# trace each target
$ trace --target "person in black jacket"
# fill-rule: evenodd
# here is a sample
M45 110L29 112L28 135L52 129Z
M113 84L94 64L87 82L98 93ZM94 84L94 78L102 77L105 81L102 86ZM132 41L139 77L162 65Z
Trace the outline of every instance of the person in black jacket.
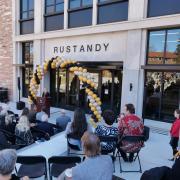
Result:
M53 136L54 134L54 129L52 124L48 123L48 115L46 114L44 114L41 119L43 121L39 123L34 127L38 130L43 131L44 131L44 132L49 134L49 136Z

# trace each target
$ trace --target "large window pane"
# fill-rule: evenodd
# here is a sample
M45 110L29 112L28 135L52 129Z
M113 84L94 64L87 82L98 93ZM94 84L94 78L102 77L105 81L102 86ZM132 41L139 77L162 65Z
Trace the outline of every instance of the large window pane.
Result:
M29 10L34 10L34 0L29 0Z
M69 12L69 28L80 27L84 26L88 26L92 25L92 8L87 8L89 9L83 9L76 11Z
M164 56L165 40L165 30L161 31L154 31L149 33L149 38L148 55L148 64L163 64Z
M167 15L173 14L180 13L180 0L149 0L148 9L148 17L158 16Z
M166 52L165 57L165 63L168 64L180 64L180 29L175 29L173 30L168 30L167 33Z
M20 34L29 34L34 32L34 21L32 20L28 20L30 21L22 21L20 25Z
M108 4L99 5L98 12L98 24L108 23L113 22L124 21L128 19L128 1L121 1L123 2L119 1L121 2L116 2Z
M162 83L161 85L162 77L162 73L160 72L148 72L146 73L145 92L145 98L144 103L145 107L144 114L146 118L153 119L159 119L160 106L161 94L161 89Z
M63 29L64 23L64 15L62 14L58 15L49 16L45 17L45 31L51 31L61 29Z
M47 15L49 13L54 13L55 9L54 11L54 5L52 6L48 6L46 7L46 11Z
M164 121L173 121L174 119L174 111L175 109L179 109L180 105L180 73L170 72L165 72L163 76L163 89L162 98L161 119Z
M62 4L57 4L56 7L56 12L63 12L64 10L64 3L60 3Z

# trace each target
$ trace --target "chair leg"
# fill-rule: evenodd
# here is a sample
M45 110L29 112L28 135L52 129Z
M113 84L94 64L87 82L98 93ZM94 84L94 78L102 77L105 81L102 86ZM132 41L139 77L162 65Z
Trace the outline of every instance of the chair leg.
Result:
M142 173L142 169L140 160L139 155L140 154L137 154L139 165L140 169L139 172Z
M121 158L120 160L121 156L119 152L117 152L116 157L118 156L120 167L120 173L122 173L122 169Z

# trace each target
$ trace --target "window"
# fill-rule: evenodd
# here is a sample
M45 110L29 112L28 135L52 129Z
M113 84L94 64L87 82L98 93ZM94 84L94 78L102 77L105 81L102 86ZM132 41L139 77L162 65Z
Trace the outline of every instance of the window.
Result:
M28 93L30 82L31 77L32 79L33 71L33 42L24 42L26 43L22 43L22 64L24 65L22 69L22 93L23 97L28 97Z
M118 0L114 1L110 0L99 0L98 7L98 24L109 23L113 22L124 21L128 20L128 0Z
M166 64L173 65L180 64L180 29L165 29L167 30L151 31L149 33L148 54L148 64L152 64L161 65Z
M175 109L179 109L180 105L180 72L155 72L147 71L146 74L145 92L144 107L145 107L144 112L144 117L146 118L153 119L170 122L174 120L174 111Z
M83 26L87 26L92 25L92 10L93 0L70 0L69 3L69 11L68 9L69 15L69 28L79 27ZM77 20L78 18L78 22Z
M44 14L45 20L45 31L49 31L63 29L64 27L64 0L45 0L45 16Z
M180 13L180 1L178 0L149 0L148 3L148 15L146 16L151 17L167 15L175 14Z
M34 0L20 0L20 34L29 34L34 32Z

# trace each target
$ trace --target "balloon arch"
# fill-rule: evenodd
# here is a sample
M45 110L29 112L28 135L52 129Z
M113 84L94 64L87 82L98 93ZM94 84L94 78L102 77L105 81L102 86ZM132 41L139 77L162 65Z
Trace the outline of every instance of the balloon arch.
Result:
M37 65L36 69L31 80L30 79L29 95L28 99L30 104L37 104L37 93L40 86L40 82L45 74L52 69L64 69L64 68L68 69L76 75L77 75L79 79L83 84L85 88L85 92L87 93L89 102L89 106L93 114L93 115L90 120L91 124L95 127L97 122L101 121L102 118L101 113L102 115L101 104L102 104L100 99L96 93L95 92L95 87L97 86L93 80L92 79L90 73L88 73L86 68L84 68L81 64L76 61L71 60L67 60L59 57L54 57L56 58L51 58L51 60L46 60L43 64L43 66L39 65Z

